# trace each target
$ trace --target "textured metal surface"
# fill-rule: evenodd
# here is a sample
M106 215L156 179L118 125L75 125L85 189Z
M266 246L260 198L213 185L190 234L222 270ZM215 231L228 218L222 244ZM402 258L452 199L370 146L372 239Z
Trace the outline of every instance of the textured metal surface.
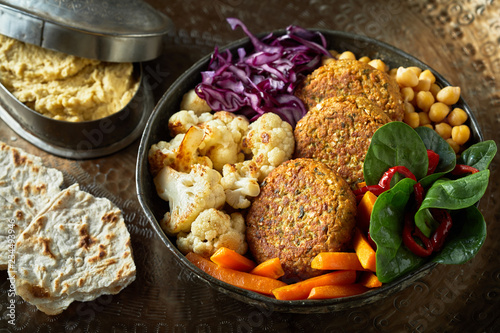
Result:
M7 273L0 272L0 331L21 332L368 332L500 332L500 244L497 240L500 230L500 156L496 157L491 166L490 185L479 206L488 224L488 237L478 256L466 264L457 266L440 266L405 289L375 304L324 314L303 315L279 313L270 309L246 305L208 287L186 269L181 268L156 235L142 213L135 195L134 173L138 142L108 157L93 160L73 161L58 158L39 150L16 135L5 124L0 122L0 140L43 157L46 164L64 170L67 185L78 181L84 189L96 195L108 197L122 208L132 236L132 244L138 269L138 280L118 295L101 297L93 302L72 304L61 316L49 317L16 298L16 327L7 323L8 288ZM440 0L422 1L329 1L325 0L252 2L237 0L213 0L209 1L179 0L164 1L156 0L149 3L173 19L177 31L167 36L162 57L144 64L145 74L157 101L174 80L201 57L212 51L214 44L222 45L242 37L242 30L232 31L223 19L231 16L240 17L254 33L283 28L290 24L326 29L350 31L379 39L412 54L438 71L451 83L462 87L463 96L473 110L486 139L493 139L500 144L500 54L498 45L500 36L500 3L485 0L453 1Z
M168 17L157 11L142 0L112 0L104 1L82 0L0 0L0 33L32 44L83 57L94 58L105 61L122 62L139 62L153 59L159 55L162 36L173 30L172 22Z

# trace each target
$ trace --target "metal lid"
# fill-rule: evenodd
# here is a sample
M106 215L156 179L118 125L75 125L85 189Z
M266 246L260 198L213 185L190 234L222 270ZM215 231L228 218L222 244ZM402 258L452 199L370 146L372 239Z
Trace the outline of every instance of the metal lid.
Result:
M160 55L162 36L173 30L173 23L168 17L157 11L149 5L140 0L0 0L0 34L46 48L82 57L114 62L139 62L153 59Z

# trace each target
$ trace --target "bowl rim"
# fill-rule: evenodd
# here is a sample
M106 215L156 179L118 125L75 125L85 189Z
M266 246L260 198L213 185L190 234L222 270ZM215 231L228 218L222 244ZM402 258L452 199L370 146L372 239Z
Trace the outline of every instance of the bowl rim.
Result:
M221 292L247 304L264 308L274 311L290 313L323 313L343 310L369 304L406 288L418 279L430 273L438 264L433 262L428 262L414 271L408 273L392 282L384 284L380 287L355 296L324 300L296 300L290 301L280 300L230 285L213 277L199 269L184 256L170 240L161 228L158 221L143 196L144 190L141 180L145 171L149 175L147 164L147 154L150 148L147 142L152 130L152 125L161 112L165 112L162 107L169 99L186 92L178 91L179 84L196 73L206 68L213 52L203 57L177 78L161 98L151 114L145 127L138 150L136 169L136 189L139 202L153 229L170 251L180 262L182 267L187 267L192 274L211 287ZM444 86L451 85L445 78L431 67L410 54L382 41L366 36L343 31L324 29L309 28L310 31L316 31L333 38L341 38L348 39L361 43L373 44L378 48L384 49L389 52L408 59L414 64L430 70L435 76L437 81ZM468 104L461 97L457 103L467 112L472 132L476 135L476 141L484 141L483 135L477 121ZM219 52L229 49L235 52L237 48L251 46L249 38L245 37L227 44L219 48ZM271 33L275 35L285 34L286 30L281 29L257 35L258 39Z

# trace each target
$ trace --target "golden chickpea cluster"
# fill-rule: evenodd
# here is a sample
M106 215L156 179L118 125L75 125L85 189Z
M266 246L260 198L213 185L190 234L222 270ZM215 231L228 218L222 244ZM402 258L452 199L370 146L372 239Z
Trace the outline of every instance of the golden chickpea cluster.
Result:
M460 153L461 147L470 139L470 129L465 123L468 117L466 112L462 109L454 106L458 101L460 97L460 87L456 86L449 86L441 88L436 82L436 78L430 70L423 70L418 67L402 67L390 69L381 59L370 59L369 57L363 56L357 60L368 64L382 71L388 72L389 75L395 79L399 86L404 102L404 109L405 111L404 122L414 128L421 126L425 126L435 130L441 137L449 143L456 153ZM339 53L335 51L330 51L333 56L337 59L347 59L356 60L356 56L350 51ZM325 58L323 64L329 63L332 59Z

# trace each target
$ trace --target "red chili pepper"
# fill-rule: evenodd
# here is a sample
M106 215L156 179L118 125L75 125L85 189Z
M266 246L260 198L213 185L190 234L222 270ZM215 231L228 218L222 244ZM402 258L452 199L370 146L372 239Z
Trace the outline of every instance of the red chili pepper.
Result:
M439 209L432 209L431 212L434 218L440 222L440 224L431 237L431 242L433 247L436 252L440 251L444 243L444 242L450 231L452 226L452 219L450 214L447 210Z
M410 178L416 181L416 177L414 175L407 167L403 166L396 166L388 169L383 175L378 184L378 185L386 190L390 189L390 183L393 177L396 172L399 173L408 178Z
M421 183L419 182L414 185L415 201L416 199L417 209L421 206L424 198L424 189Z
M432 254L433 248L431 241L416 227L413 218L413 214L408 211L405 215L405 220L402 237L404 245L413 253L418 256L422 257L426 257ZM423 244L423 246L416 242L415 237L419 238Z
M439 161L439 154L436 153L432 150L428 149L427 151L428 161L428 170L427 175L433 174L438 165Z
M404 176L412 179L416 181L416 177L414 175L407 167L403 166L396 166L388 169L382 176L378 184L374 185L365 186L361 189L357 189L353 191L356 197L358 198L362 195L368 191L370 191L377 196L386 191L390 189L390 183L393 177L396 172L400 173Z
M462 175L468 173L475 173L479 172L479 170L473 167L467 165L461 164L457 164L453 170L452 169L451 174L456 175Z

